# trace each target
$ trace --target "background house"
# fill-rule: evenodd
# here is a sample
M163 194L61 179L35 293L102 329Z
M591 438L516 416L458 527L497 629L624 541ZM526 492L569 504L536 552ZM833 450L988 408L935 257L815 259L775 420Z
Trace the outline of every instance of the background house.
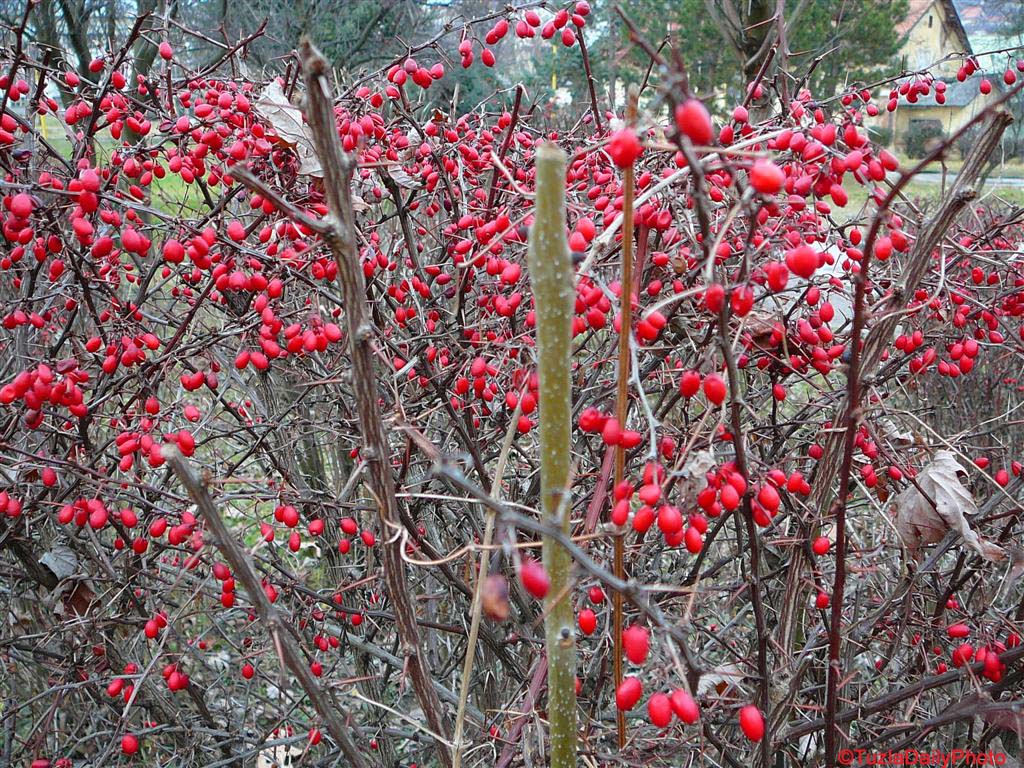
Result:
M942 84L913 103L901 100L896 112L881 114L874 127L888 133L889 142L899 149L916 155L931 138L956 132L990 103L999 97L1000 79L989 76L993 86L991 93L983 94L979 89L985 75L978 73L961 82L955 77L962 64L962 56L974 54L972 43L953 0L910 0L907 18L896 28L904 38L899 56L902 69L908 72L929 70Z

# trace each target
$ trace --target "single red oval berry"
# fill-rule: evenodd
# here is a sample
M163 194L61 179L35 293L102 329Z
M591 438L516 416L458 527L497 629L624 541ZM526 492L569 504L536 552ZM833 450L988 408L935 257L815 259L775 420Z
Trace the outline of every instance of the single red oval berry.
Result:
M758 497L758 502L769 511L774 511L778 509L780 505L780 497L775 487L770 484L766 483L759 488Z
M756 191L763 194L776 194L781 190L785 181L785 175L782 169L767 159L758 159L749 171L749 181L752 188Z
M710 115L703 103L696 99L688 99L676 107L675 116L676 124L679 130L695 144L704 145L710 144L713 138L713 129Z
M597 622L597 617L593 610L589 609L584 609L579 612L578 622L580 629L585 635L590 636L596 630Z
M127 755L135 754L139 748L139 742L137 737L132 734L126 734L122 738L121 745L122 752Z
M716 405L721 405L725 400L727 393L727 388L723 379L717 374L710 374L704 379L703 388L705 395L709 401Z
M728 511L732 511L738 508L740 501L740 494L735 487L730 484L725 484L720 491L719 497L722 507Z
M537 599L544 599L550 588L550 580L546 571L542 565L536 561L531 559L525 559L522 563L520 569L520 579L523 586L530 595Z
M676 716L683 722L687 724L694 724L699 718L699 707L697 703L689 693L681 689L677 689L672 692L670 699L671 706Z
M649 633L647 629L638 625L632 625L623 631L622 644L626 656L633 664L642 664L647 658L649 651Z
M680 383L680 391L682 395L687 398L691 398L699 391L701 384L701 378L699 372L690 370L683 373Z
M12 214L18 218L23 219L27 219L32 213L34 206L32 197L26 193L18 193L10 201L10 209Z
M760 741L764 735L764 722L762 714L756 706L752 705L742 707L739 713L739 721L742 731L749 740L756 742Z
M947 633L949 637L960 639L968 637L970 634L970 628L968 625L961 623L957 623L947 627Z
M632 709L638 702L642 695L642 685L639 679L633 676L624 678L616 690L615 698L617 708L622 711L627 711Z
M685 530L684 540L687 551L693 554L697 554L703 549L703 540L700 532L695 526L690 526Z
M819 265L818 253L810 245L801 245L786 252L785 260L788 267L792 272L806 279L812 277Z
M608 153L618 168L625 168L631 166L639 158L643 151L643 147L633 129L626 128L615 133L611 138L607 146Z
M667 505L659 508L657 521L659 529L665 534L672 534L682 530L683 524L682 514L677 507Z
M647 707L648 711L648 716L651 724L659 728L665 728L671 723L672 713L672 709L669 698L665 693L656 693L649 699Z

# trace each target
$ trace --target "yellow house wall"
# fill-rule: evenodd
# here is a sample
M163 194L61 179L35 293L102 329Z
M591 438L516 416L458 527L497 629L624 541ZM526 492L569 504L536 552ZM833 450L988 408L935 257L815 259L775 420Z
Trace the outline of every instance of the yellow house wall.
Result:
M908 70L921 70L929 67L951 53L959 52L962 47L946 17L946 13L943 3L933 2L912 27L900 54ZM948 61L931 70L937 77L948 77L954 75L959 67L959 61Z
M979 94L965 107L939 106L908 108L904 105L897 109L889 125L894 129L893 144L898 147L903 148L907 131L912 120L936 120L941 123L944 133L948 136L959 130L980 112L999 98L999 94L994 91L987 95Z
M932 2L908 32L906 41L900 51L901 64L908 71L928 70L938 78L953 78L960 67L960 59L955 59L931 66L951 54L961 52L962 45L947 19L944 3ZM891 129L893 146L902 147L911 119L939 120L947 136L958 130L982 109L998 97L994 92L986 96L980 94L966 107L940 106L909 108L903 102L893 115L883 111L871 124Z

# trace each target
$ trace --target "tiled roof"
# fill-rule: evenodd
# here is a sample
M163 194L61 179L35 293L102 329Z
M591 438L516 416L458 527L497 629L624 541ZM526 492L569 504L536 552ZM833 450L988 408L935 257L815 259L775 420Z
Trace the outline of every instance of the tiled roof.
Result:
M908 8L908 12L903 21L896 25L896 31L902 36L909 32L929 7L933 4L934 0L909 0Z

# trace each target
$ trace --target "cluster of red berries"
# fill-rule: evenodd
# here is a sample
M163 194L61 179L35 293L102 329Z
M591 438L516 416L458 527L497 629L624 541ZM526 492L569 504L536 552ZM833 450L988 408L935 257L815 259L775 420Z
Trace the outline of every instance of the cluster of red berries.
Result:
M90 374L79 366L78 360L69 358L59 362L54 369L43 362L33 369L20 371L11 382L0 388L0 405L10 405L16 401L21 401L25 407L24 424L30 429L37 429L43 424L44 410L47 406L64 408L73 417L82 418L90 414L81 386L90 380Z

